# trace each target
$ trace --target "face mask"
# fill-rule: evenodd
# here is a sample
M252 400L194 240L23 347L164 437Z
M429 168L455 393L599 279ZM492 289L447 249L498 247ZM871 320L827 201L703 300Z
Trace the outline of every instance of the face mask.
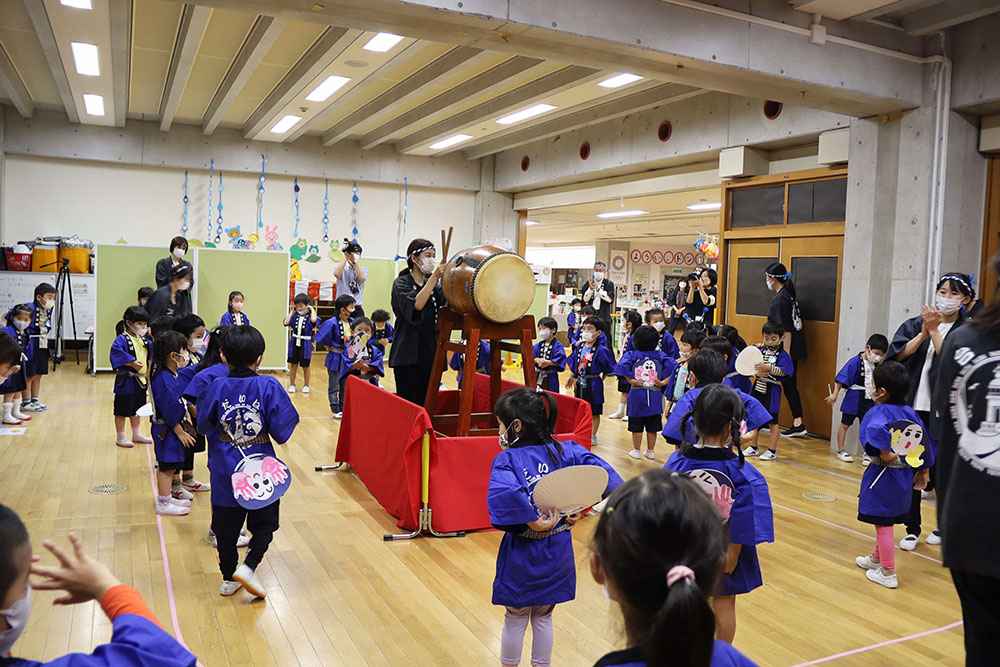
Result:
M0 610L0 616L4 617L11 628L0 633L0 656L6 656L25 629L30 613L32 590L29 583L25 597L14 602L10 608L5 610Z
M594 276L595 281L603 281L605 274L602 272L596 272L595 271Z
M148 326L136 326L132 328L136 336L140 338L145 337L148 332Z
M184 281L179 284L179 290L182 291L186 291L190 289L191 285L190 281Z
M189 349L199 352L203 351L207 346L207 336L200 338L190 338L188 345Z
M690 351L684 352L686 351L679 351L679 356L681 360L685 360L689 358L691 356L691 352Z
M49 310L53 309L55 304L55 300L51 299L45 301L44 305L44 309Z
M770 278L766 278L765 280L768 291L773 291L773 284Z
M185 254L186 251L182 248L178 247L173 250L173 256L178 259L182 258Z
M871 363L875 364L880 363L883 359L885 355L881 355L873 353L868 353L868 359Z
M181 361L177 362L177 367L182 368L187 367L190 363L190 355L186 353L180 353Z
M421 260L420 268L425 274L429 275L433 274L436 264L435 258L428 257Z
M946 315L950 315L959 311L962 306L962 298L946 297L939 295L935 297L935 307L941 312Z
M548 340L551 336L551 331L547 329L543 329L539 331L539 339L543 341Z
M236 312L238 312L242 311L243 306L243 302L235 302L231 304L232 309Z
M663 331L665 329L666 323L662 321L659 321L652 324L653 327L658 333Z
M574 312L580 312L582 308L582 307L578 305L573 307Z
M513 441L508 441L507 434L513 426L513 423L498 437L499 444L502 449L507 449L520 439L516 436Z
M583 331L581 335L582 340L586 342L592 342L596 335L594 332Z
M13 320L13 324L17 331L22 331L28 327L30 323L29 321L17 320Z

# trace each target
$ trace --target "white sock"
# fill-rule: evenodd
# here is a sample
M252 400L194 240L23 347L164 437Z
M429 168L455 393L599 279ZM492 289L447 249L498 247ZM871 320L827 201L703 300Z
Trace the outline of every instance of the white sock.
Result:
M165 496L157 495L157 503L161 505L167 505L171 503L172 498L169 494Z
M15 398L12 404L12 410L11 415L16 419L22 420L26 419L27 415L24 415L20 410L22 403L22 398Z
M9 402L6 402L2 404L3 406L3 423L10 423L16 421L12 415L12 408L13 404Z

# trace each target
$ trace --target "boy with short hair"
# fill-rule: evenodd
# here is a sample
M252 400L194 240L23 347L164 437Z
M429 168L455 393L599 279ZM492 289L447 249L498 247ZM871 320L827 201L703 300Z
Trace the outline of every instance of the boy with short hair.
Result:
M384 377L383 361L384 357L381 346L377 345L373 340L373 326L371 321L365 317L354 318L351 324L352 338L342 353L343 358L341 366L340 385L341 397L345 396L346 381L348 376L355 376L375 386L379 386L379 376Z
M782 345L782 337L785 332L781 325L772 321L766 321L762 328L763 342L757 345L763 355L763 362L756 366L757 373L750 395L762 403L771 415L769 426L769 445L767 451L759 455L760 460L775 460L779 436L778 421L782 393L781 382L795 372L791 358ZM744 456L758 456L758 447L756 442L748 447L744 450Z
M50 356L48 344L48 335L52 328L51 318L56 298L56 288L49 283L43 282L36 286L34 293L34 300L31 305L32 316L28 331L30 339L31 353L27 356L32 360L27 364L26 373L27 387L23 395L22 409L35 412L43 411L48 407L39 401L41 377L48 374L48 364Z
M386 346L393 342L394 334L394 327L389 323L390 313L383 309L377 309L372 314L371 320L373 324L372 343L379 346L384 354L386 350Z
M556 393L560 393L560 387L558 374L566 369L566 358L565 349L557 339L558 325L557 321L551 317L544 317L538 322L539 341L533 348L537 378L536 388L550 391Z
M651 326L661 335L661 339L658 343L656 349L663 352L676 361L680 355L678 343L672 332L666 330L667 326L664 312L662 308L652 308L647 310L644 316L644 323Z
M665 389L666 399L666 405L665 414L669 415L675 405L688 390L687 376L688 372L688 360L695 353L706 336L703 331L696 329L689 329L682 335L678 351L677 363Z
M311 304L311 300L306 293L297 293L293 301L293 307L284 319L284 325L290 328L290 337L288 346L287 361L289 365L289 378L288 393L296 393L296 374L299 367L303 368L304 383L302 393L310 393L311 358L313 353L313 334L319 326L320 321L315 307Z
M874 405L872 396L874 391L873 374L875 367L883 360L888 349L888 340L883 334L873 334L868 340L865 350L849 360L835 377L835 389L825 400L831 407L835 404L842 388L847 390L841 406L842 418L838 433L838 449L837 456L839 460L849 463L853 462L853 457L845 448L846 433L856 420L862 421L870 408ZM865 452L863 465L868 466L871 458Z
M356 302L352 296L346 294L338 297L334 303L335 316L323 323L316 335L316 342L329 347L325 361L325 366L328 372L328 398L331 412L334 419L341 419L343 411L343 397L340 390L341 385L340 381L343 364L343 353L347 347L352 337L351 328L352 316L356 306Z
M574 390L574 396L583 400L590 404L592 409L592 432L591 445L597 445L597 435L604 403L604 377L614 373L615 359L609 347L603 341L603 322L595 316L590 316L581 325L580 340L575 347L568 363L571 375L566 384L567 389Z
M655 349L661 335L651 326L640 326L632 336L633 350L625 353L614 370L615 374L625 379L632 387L627 396L628 431L632 434L633 448L629 453L630 458L639 459L642 455L641 448L643 431L647 433L647 446L644 456L653 461L656 438L663 426L663 387L667 385L678 363L664 353Z

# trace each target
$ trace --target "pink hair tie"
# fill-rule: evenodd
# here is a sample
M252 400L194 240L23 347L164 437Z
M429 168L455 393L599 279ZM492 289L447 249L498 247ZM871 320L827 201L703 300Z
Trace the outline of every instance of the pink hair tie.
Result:
M682 565L677 565L670 569L666 576L667 585L669 589L676 583L681 580L686 580L689 584L693 584L695 580L695 574L693 570L686 566Z

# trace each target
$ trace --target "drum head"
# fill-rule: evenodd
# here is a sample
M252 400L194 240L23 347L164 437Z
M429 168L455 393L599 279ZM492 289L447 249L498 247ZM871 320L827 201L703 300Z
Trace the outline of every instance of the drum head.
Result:
M525 260L518 255L506 253L491 256L479 267L473 280L473 301L479 313L488 320L499 323L513 322L523 316L529 309L534 299L535 285L534 273Z

